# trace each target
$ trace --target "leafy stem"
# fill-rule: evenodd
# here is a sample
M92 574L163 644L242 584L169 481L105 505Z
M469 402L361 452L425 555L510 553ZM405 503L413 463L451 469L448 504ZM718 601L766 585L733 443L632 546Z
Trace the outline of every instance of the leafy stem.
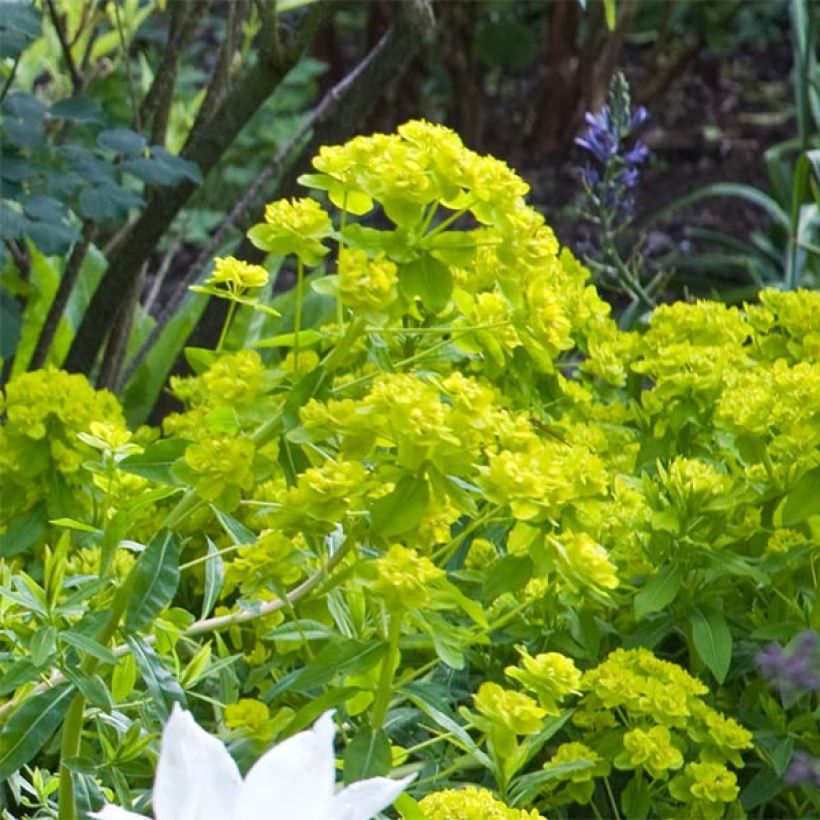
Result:
M301 257L297 257L297 270L296 299L294 321L294 345L293 349L294 361L294 369L297 374L299 373L300 335L302 320L302 306L304 295L304 265Z
M378 686L373 706L371 726L374 731L378 731L383 726L393 689L394 668L398 657L401 629L404 613L400 610L390 612L389 619L387 641L388 647L382 662Z

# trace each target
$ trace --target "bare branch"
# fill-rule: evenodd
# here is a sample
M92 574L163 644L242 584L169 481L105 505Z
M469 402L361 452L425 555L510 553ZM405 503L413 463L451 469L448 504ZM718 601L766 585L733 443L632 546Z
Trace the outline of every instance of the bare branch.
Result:
M196 190L197 185L188 179L173 188L164 189L161 196L154 197L111 256L108 272L94 294L78 330L64 366L69 371L82 371L91 367L112 325L112 319L123 290L140 269L165 231ZM192 135L182 153L183 158L195 162L205 176L214 167L240 131L296 63L318 28L326 20L330 10L329 4L320 2L312 7L283 56L282 65L273 65L265 58L245 71L233 94L224 100L212 120Z
M81 238L74 246L60 281L59 286L51 305L42 328L29 365L30 370L41 368L45 363L56 333L59 323L79 275L82 264L96 231L96 226L88 220L83 227Z
M56 31L71 80L72 86L74 93L79 93L83 86L82 77L78 71L67 40L63 22L58 13L54 4L54 0L47 0L47 4L51 21Z

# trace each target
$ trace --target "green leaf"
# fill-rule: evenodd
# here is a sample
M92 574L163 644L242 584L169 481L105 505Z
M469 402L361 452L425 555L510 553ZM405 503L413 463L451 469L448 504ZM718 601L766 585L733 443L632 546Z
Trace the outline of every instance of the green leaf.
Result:
M2 3L2 13L0 13L0 59L10 58L15 59L23 52L28 45L40 37L41 33L41 25L40 16L32 5L23 2Z
M172 471L173 465L184 456L185 451L190 442L180 438L165 438L149 444L142 453L127 457L120 462L119 467L127 472L135 474L156 482L173 485L179 485Z
M617 0L603 0L605 19L607 28L611 33L615 30L617 19L617 6L616 4Z
M85 673L81 667L74 667L66 665L61 667L62 673L76 688L90 705L109 713L113 707L111 696L105 683L99 675Z
M644 585L636 595L633 602L634 606L635 618L640 621L649 614L662 610L674 601L682 585L682 576L679 565L673 564L667 564Z
M760 806L771 801L784 790L785 786L782 781L771 768L766 768L757 772L741 791L740 800L743 807L746 811L751 811Z
M223 585L225 572L223 559L214 543L207 537L208 558L205 564L205 580L201 614L201 618L206 618L215 604Z
M625 817L636 820L644 820L649 815L652 799L648 782L644 780L640 773L636 772L621 794L621 806Z
M25 700L17 710L13 713L0 733L0 782L7 780L11 775L33 759L59 727L74 693L73 687L69 684L63 684L48 689Z
M171 602L178 586L180 573L179 568L179 556L180 540L177 534L168 530L162 530L154 537L140 556L131 573L133 577L133 589L126 612L125 625L127 630L133 633L149 625L162 609Z
M130 209L139 207L145 202L138 194L114 183L106 182L102 184L84 187L79 196L79 206L81 214L89 220L101 223L119 220L127 217Z
M123 127L102 130L97 136L97 144L101 147L126 156L136 156L142 153L147 144L144 137L131 129Z
M22 325L22 309L20 303L4 288L0 288L0 359L7 359L13 355L17 347L21 335ZM4 215L0 214L0 224Z
M165 326L159 337L126 386L122 396L122 404L125 409L129 426L134 428L145 422L167 382L167 376L177 357L200 318L209 301L206 297L189 294L173 317Z
M257 541L258 536L231 515L212 506L212 511L222 527L232 540L233 545L250 545Z
M5 668L3 675L0 678L0 696L9 694L22 685L36 680L39 674L39 670L37 669L29 658L21 658Z
M401 692L438 726L458 740L463 748L471 754L474 759L487 768L491 768L490 760L484 752L477 746L464 727L457 722L448 704L438 696L431 685L421 682L413 682L402 687Z
M732 643L732 636L725 618L722 613L712 609L695 609L690 617L693 644L701 660L711 671L718 683L722 684L725 680L731 663Z
M306 692L323 687L339 674L362 674L375 666L386 650L386 644L353 639L349 639L327 645L304 667L298 671L290 683L290 689L297 692Z
M120 703L132 692L137 678L137 671L136 660L132 654L128 654L119 658L112 674L112 681L111 686L112 696L115 702Z
M5 532L0 535L0 557L12 557L26 551L35 544L41 542L45 537L47 526L47 506L44 502L40 502L24 513L17 516L11 520Z
M50 107L49 115L52 118L81 123L94 123L102 121L102 112L99 106L90 99L83 96L76 96L59 101Z
M533 567L531 559L526 556L507 555L491 563L485 571L481 597L488 601L492 601L501 595L508 592L516 592L524 588L531 578L533 573Z
M700 188L689 194L675 200L655 213L648 222L647 226L656 223L676 211L682 208L704 199L719 197L739 197L765 210L776 223L788 231L789 225L789 215L776 201L766 194L753 186L737 183L715 183Z
M374 532L382 537L389 538L409 531L417 527L427 510L429 501L429 487L426 477L422 474L402 477L391 492L375 501L371 509L371 525Z
M57 630L54 626L48 625L39 628L33 635L29 644L29 652L32 663L37 667L41 667L56 651Z
M452 275L448 266L426 253L421 258L407 263L399 267L399 279L401 291L408 300L418 296L429 311L436 313L446 307L452 293L453 286Z
M59 633L59 640L73 647L81 652L91 656L106 664L117 664L117 659L113 652L89 636L77 631L70 630Z
M102 573L104 577L108 572L116 550L133 524L142 513L145 508L178 492L176 488L166 486L145 492L117 512L107 523L103 535L101 546L101 561Z
M168 171L165 165L153 158L145 157L139 157L126 160L120 166L122 170L127 172L148 184L155 185L167 185L172 184L172 180L169 176Z
M389 740L385 732L381 729L375 731L369 726L365 725L361 727L345 749L344 758L344 782L348 784L376 776L385 776L391 771L391 753Z
M820 514L820 467L816 467L803 475L785 496L775 511L775 523L779 526L789 527L802 523L812 516Z
M172 704L176 702L183 706L187 705L185 694L180 685L162 663L159 657L143 639L136 635L127 635L126 640L131 650L141 677L155 705L164 719L169 716Z
M98 528L81 521L66 517L54 519L49 520L49 523L55 526L82 532L95 534L99 534L100 530Z

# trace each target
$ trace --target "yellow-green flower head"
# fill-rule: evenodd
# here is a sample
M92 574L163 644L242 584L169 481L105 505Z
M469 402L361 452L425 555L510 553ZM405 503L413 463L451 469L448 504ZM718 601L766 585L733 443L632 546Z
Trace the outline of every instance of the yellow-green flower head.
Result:
M750 321L760 333L758 344L763 354L771 360L783 357L815 363L820 362L820 292L811 290L782 291L768 288L759 294L760 306L746 306L746 312Z
M100 547L82 547L71 551L66 563L66 569L67 575L81 575L93 576L97 575L100 569ZM114 552L109 569L110 576L119 581L123 581L132 569L136 560L135 554L127 549L120 548Z
M399 544L392 544L386 554L372 563L374 578L369 585L374 594L383 599L388 608L405 610L424 606L434 591L435 583L446 577L445 571L438 567L429 559Z
M731 486L732 482L728 476L719 472L711 465L698 459L676 456L669 466L665 482L674 498L683 500L689 497L695 497L701 500L719 497L727 493Z
M338 276L338 291L343 304L367 318L386 315L390 307L397 300L397 266L382 254L370 260L364 251L342 248L339 253Z
M680 750L675 746L669 729L664 726L655 726L646 730L639 728L626 732L623 738L624 751L614 760L617 768L640 768L647 772L653 779L664 779L669 770L680 768L683 764L683 756Z
M105 449L112 450L117 450L122 448L130 442L132 437L132 432L110 421L92 421L89 427L91 435L103 443Z
M79 470L84 462L95 458L95 450L79 436L87 433L94 422L109 425L107 436L126 436L126 428L121 408L116 398L107 390L95 391L85 377L50 368L21 374L10 380L0 398L0 415L6 415L0 429L0 530L16 514L30 511L33 506L46 495L53 476L77 489L72 501L76 506L76 517L82 519L90 500L81 487L84 474Z
M255 699L243 698L236 703L227 705L224 710L224 719L226 727L249 737L262 736L266 733L270 716L269 707L264 703Z
M741 751L752 747L752 734L733 719L726 717L705 704L698 702L692 706L692 713L696 719L688 728L689 736L706 746L703 756L711 760L717 758L720 763L728 761L738 768L743 766Z
M205 390L204 402L209 406L247 406L257 400L264 387L265 369L258 352L251 350L242 350L235 353L222 356L206 371L199 378Z
M560 352L574 346L570 335L573 329L572 323L566 312L566 299L543 278L537 278L531 282L527 292L530 314L529 323L537 340L546 346L551 356L555 356Z
M252 440L214 433L188 446L183 459L194 475L193 480L198 494L207 501L216 501L220 499L228 506L232 507L239 503L241 495L240 490L249 490L254 484L252 468L255 449Z
M505 669L505 674L520 683L527 689L536 694L540 705L544 708L547 714L559 715L558 703L570 694L578 694L580 690L581 672L577 668L571 658L555 652L538 654L534 658L523 647L518 647L523 668L510 666Z
M320 466L309 468L299 475L295 486L282 490L277 499L281 508L270 516L272 525L289 532L301 529L324 533L330 532L343 517L354 500L361 497L369 488L368 471L359 461L344 461L334 462L329 460Z
M770 553L786 553L793 549L807 545L809 542L805 535L796 529L782 528L778 528L769 536L766 547L766 551Z
M594 765L566 773L561 776L561 780L568 780L574 783L580 783L592 781L596 777L603 777L608 775L611 769L610 764L597 752L582 742L569 742L560 745L548 762L544 764L543 768L548 769L562 764L575 762L581 760L587 761Z
M233 257L217 257L214 261L214 269L206 284L225 285L229 291L240 293L248 289L262 287L268 284L269 275L266 269L259 265L251 264Z
M321 241L332 233L332 225L329 216L317 201L310 198L284 199L269 203L265 210L265 223L254 226L248 233L248 237L255 246L267 252L283 256L294 254L306 265L316 265L329 250Z
M586 533L578 533L565 531L559 535L555 542L560 560L559 571L575 584L588 585L605 589L615 589L619 584L617 571L605 548L596 542Z
M465 788L444 790L426 795L419 803L425 820L545 820L535 809L530 811L512 808L495 798L489 790L472 785Z
M687 725L699 696L708 692L708 688L677 665L658 659L648 649L616 649L597 667L584 673L582 677L581 688L591 694L585 698L584 705L593 708L596 703L608 709L623 708L632 716L649 716L656 722L663 725L683 727Z
M687 803L697 803L702 802L709 804L731 803L737 798L739 791L735 774L721 764L705 762L694 762L688 764L683 773L672 780L669 785L670 793L676 800Z
M528 695L504 688L494 682L486 682L481 684L478 691L474 696L474 705L478 712L490 722L507 729L517 735L527 735L537 731L543 726L543 719L548 712L542 708Z
M544 790L550 797L550 802L555 805L574 803L585 805L589 803L595 791L595 778L607 776L611 769L610 763L588 746L578 741L561 744L551 759L542 766L545 771L557 769L555 778L545 783ZM566 770L568 764L584 764L578 767Z
M302 574L299 561L300 554L294 541L279 532L272 530L264 530L255 543L240 547L232 558L225 563L225 573L222 598L238 588L243 596L252 596L260 590L273 591L291 586L299 580Z

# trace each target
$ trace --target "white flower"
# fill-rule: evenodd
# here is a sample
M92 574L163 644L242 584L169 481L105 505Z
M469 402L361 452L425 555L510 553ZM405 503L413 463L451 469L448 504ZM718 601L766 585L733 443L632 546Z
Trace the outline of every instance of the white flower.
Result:
M156 820L367 820L394 801L415 775L401 780L379 777L357 782L335 794L334 722L332 710L321 716L311 729L289 738L266 752L252 767L243 781L237 766L220 740L210 735L197 725L190 713L175 704L171 716L164 729L153 793L153 807ZM110 805L90 816L104 820L145 820L144 816Z

